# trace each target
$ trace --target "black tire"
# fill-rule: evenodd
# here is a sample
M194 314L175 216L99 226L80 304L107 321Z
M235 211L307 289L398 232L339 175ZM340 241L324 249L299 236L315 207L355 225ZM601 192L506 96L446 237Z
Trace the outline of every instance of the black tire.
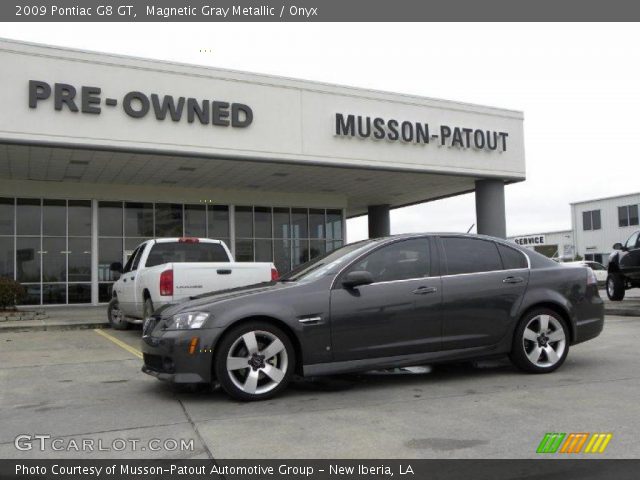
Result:
M107 311L108 320L112 328L116 330L126 330L130 328L130 324L125 318L120 309L118 299L114 297L109 303Z
M519 369L529 373L549 373L554 371L563 364L569 352L570 332L566 322L559 313L549 309L541 308L526 313L520 321L514 335L510 359ZM539 317L548 316L547 323L553 327L553 331L536 340L525 337L525 330L529 330L528 334L536 333L536 325L541 325ZM553 349L553 358L547 354L547 347ZM541 352L537 356L538 362L534 363L530 357L536 357L537 351ZM562 336L563 340L553 342L550 338L556 338ZM562 351L560 355L556 354L561 348Z
M152 314L154 310L153 303L150 297L146 297L144 301L143 308L143 319L147 319Z
M623 280L622 275L615 273L609 273L607 277L606 284L606 290L608 298L612 301L620 301L624 299L625 293L625 285Z
M273 397L286 388L295 370L296 363L295 352L292 342L288 335L279 328L267 322L261 321L253 321L238 326L227 332L216 347L213 367L216 378L225 392L235 399L243 401L252 401L263 400ZM247 367L241 367L230 371L227 367L227 356L247 358ZM251 338L251 331L258 347L252 355L243 337L246 333ZM269 353L267 347L273 344L277 348L281 348L275 356L265 358L261 352ZM265 370L282 376L276 381L266 374ZM258 379L254 382L257 388L251 388L249 375ZM250 367L249 361L255 362ZM280 340L281 345L274 340Z

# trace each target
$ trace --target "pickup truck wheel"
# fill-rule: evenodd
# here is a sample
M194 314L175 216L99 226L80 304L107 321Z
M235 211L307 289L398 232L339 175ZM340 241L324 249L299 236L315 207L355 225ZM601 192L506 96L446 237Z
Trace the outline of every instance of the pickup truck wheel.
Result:
M264 400L272 397L284 389L289 382L295 368L295 352L290 338L283 331L267 322L257 321L242 325L229 331L222 339L217 347L214 362L215 374L222 388L233 398L244 401Z
M606 283L606 290L608 298L612 301L620 301L624 299L625 293L625 288L624 281L619 274L610 273L607 278Z
M145 319L151 316L154 310L153 304L151 298L147 297L144 302L143 311L143 318Z
M549 373L560 367L565 360L569 349L569 330L564 320L558 313L548 309L536 309L523 317L516 330L510 356L513 363L520 369L530 373Z
M113 298L109 303L107 313L109 322L112 328L118 330L125 330L129 328L129 322L127 322L121 310L120 311L119 303L117 298Z

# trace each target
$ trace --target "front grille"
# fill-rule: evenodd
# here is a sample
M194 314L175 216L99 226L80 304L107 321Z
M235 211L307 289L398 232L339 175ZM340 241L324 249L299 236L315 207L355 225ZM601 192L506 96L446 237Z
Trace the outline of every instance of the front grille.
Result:
M143 358L144 363L149 369L161 372L163 371L163 361L161 356L157 355L150 354L144 353Z

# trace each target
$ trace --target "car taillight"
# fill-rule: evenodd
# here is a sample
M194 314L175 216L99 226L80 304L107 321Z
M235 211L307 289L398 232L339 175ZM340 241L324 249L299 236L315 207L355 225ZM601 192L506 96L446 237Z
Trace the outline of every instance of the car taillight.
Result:
M199 243L199 239L198 238L190 237L182 237L177 241L180 243Z
M591 268L587 268L588 272L587 273L587 285L596 285L597 287L597 279L595 275L595 274Z
M279 278L279 274L276 268L274 267L272 267L271 272L271 281L277 281Z
M173 296L173 270L169 269L162 272L160 276L160 296Z

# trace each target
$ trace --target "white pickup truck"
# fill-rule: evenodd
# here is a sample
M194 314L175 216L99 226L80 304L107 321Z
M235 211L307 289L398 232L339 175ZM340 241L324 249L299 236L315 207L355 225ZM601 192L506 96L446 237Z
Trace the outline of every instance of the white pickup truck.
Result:
M131 323L141 323L157 308L168 303L173 303L185 298L205 293L248 285L278 280L278 273L273 263L248 263L234 262L230 252L224 242L217 240L187 237L150 240L139 245L133 252L124 267L118 262L111 265L111 270L122 274L113 286L113 296L108 306L108 320L114 329L127 329Z

